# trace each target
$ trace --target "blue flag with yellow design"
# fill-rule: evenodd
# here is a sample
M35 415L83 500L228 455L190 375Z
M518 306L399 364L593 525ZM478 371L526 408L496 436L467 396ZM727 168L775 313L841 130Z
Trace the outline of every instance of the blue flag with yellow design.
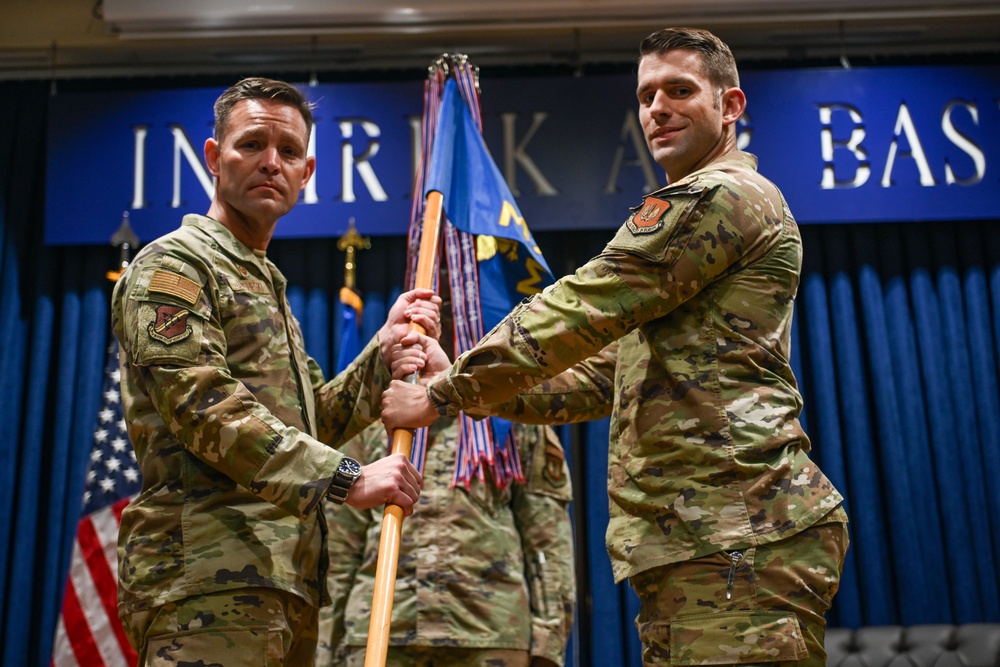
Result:
M456 77L445 80L435 118L430 162L425 169L423 196L432 191L441 192L445 217L449 223L444 230L455 326L456 355L472 347L485 332L490 330L525 297L539 292L554 281L551 271L534 240L500 171L491 156L481 136L478 103L471 67L464 63L455 70ZM483 480L489 470L496 485L503 487L512 480L524 480L510 422L494 417L482 423L462 414L454 483L468 486L474 476ZM469 105L475 103L474 116Z
M454 79L449 79L444 86L424 192L435 190L442 193L446 217L456 228L476 236L476 250L479 272L479 283L484 329L488 331L525 297L538 292L554 281L553 275L532 236L501 173L492 158L476 124L459 92Z

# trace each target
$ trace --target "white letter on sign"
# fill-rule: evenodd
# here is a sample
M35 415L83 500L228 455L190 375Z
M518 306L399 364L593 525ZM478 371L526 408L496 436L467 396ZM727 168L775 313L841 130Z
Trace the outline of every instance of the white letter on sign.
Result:
M821 152L824 166L820 189L851 188L859 187L866 183L871 173L870 163L866 150L860 145L866 136L861 113L852 106L844 104L819 105L821 128ZM837 181L833 163L834 151L839 148L845 148L853 154L858 162L853 179ZM838 110L847 111L854 125L849 138L845 141L835 141L833 137L832 122L833 112Z

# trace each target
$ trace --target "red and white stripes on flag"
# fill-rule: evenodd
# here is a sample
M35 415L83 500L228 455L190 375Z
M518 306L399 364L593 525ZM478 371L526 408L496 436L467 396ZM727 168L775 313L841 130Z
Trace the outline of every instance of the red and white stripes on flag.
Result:
M130 498L125 498L85 516L79 523L71 561L69 580L67 584L51 663L57 667L131 666L136 664L137 656L127 640L117 615L117 541L121 512Z
M112 341L108 349L102 391L102 401L95 425L93 444L82 502L82 517L78 523L63 602L62 612L57 625L51 665L55 667L122 667L135 665L138 657L127 641L117 613L117 542L122 511L141 486L138 468L132 447L128 441L120 395L120 377L117 342Z

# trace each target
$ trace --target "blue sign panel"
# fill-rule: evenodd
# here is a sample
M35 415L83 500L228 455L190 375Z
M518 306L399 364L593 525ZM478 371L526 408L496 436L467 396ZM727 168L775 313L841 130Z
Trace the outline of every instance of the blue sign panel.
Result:
M204 165L204 141L212 135L212 107L221 89L199 89L135 94L67 94L54 97L50 107L47 185L46 242L52 244L106 243L119 224L124 210L140 239L146 242L177 227L183 214L208 211L213 183ZM421 116L421 82L410 84L323 86L308 90L310 99L317 103L312 151L317 157L317 170L299 205L278 224L277 237L311 237L339 235L346 231L349 218L354 215L363 234L395 234L404 231L409 218L413 163L410 116Z
M748 150L759 154L761 171L781 187L800 222L875 222L980 219L1000 217L1000 107L1000 68L948 68L928 67L850 70L800 70L769 74L756 72L745 78L753 133Z
M740 147L759 156L761 171L781 187L800 223L950 220L1000 218L1000 105L1000 67L926 67L841 70L799 70L743 73L742 86L748 97L748 110L739 127ZM178 227L183 213L208 211L213 184L203 162L203 144L212 131L212 106L220 88L139 93L59 94L50 103L45 242L52 244L107 244L125 210L143 242ZM484 138L532 231L617 227L644 193L665 183L663 171L650 159L637 118L633 76L482 79ZM409 83L326 84L304 89L317 106L313 151L317 159L317 173L298 206L277 225L276 237L340 236L353 217L361 234L404 234L410 217L412 182L419 156L419 119L422 112L422 80Z

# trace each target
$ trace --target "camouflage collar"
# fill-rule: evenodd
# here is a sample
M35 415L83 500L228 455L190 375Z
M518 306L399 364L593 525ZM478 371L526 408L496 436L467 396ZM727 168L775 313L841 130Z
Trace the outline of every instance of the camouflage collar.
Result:
M650 193L650 197L664 192L689 189L705 175L714 172L723 171L744 170L757 171L757 157L750 153L742 151L734 151L721 156L708 164L677 181Z
M186 214L182 221L182 226L190 227L203 233L211 238L216 246L232 258L238 265L245 266L258 277L266 279L271 282L277 287L281 287L286 283L286 279L277 267L268 259L264 253L259 253L248 247L237 239L228 228L216 220L199 214Z
M735 151L722 156L705 167L708 168L718 169L730 164L757 171L758 160L755 155L744 151Z
M734 151L721 156L700 169L693 172L678 182L678 184L691 180L696 180L707 173L738 170L743 171L747 170L756 172L758 161L756 156L750 153L742 151Z

